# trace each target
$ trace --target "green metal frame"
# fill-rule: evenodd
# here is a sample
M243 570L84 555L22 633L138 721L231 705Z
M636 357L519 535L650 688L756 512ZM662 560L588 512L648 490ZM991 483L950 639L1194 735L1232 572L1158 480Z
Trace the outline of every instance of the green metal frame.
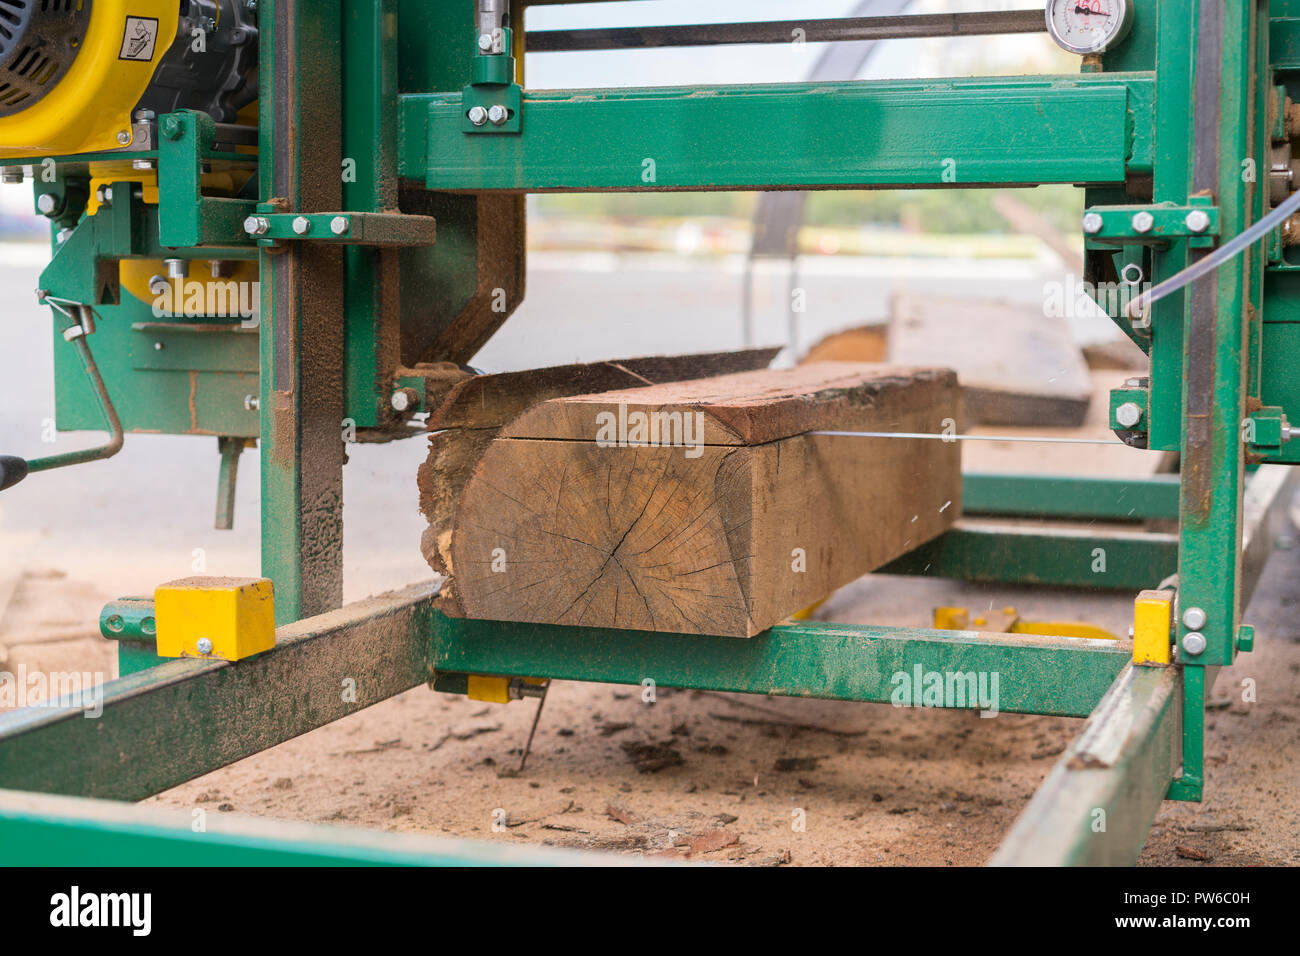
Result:
M41 282L71 300L120 309L106 272L122 257L179 256L260 256L263 303L256 376L261 418L226 407L161 429L261 438L263 573L275 580L280 633L276 650L239 664L155 660L140 606L122 617L123 677L108 687L101 721L50 710L0 716L0 786L136 800L422 682L468 672L640 683L877 701L890 700L893 675L911 670L999 672L1004 710L1093 716L1088 729L1013 831L998 862L1133 860L1161 797L1199 800L1204 783L1204 699L1215 672L1252 643L1240 616L1267 548L1268 521L1291 483L1262 468L1245 491L1248 463L1300 460L1300 447L1244 445L1239 425L1246 416L1300 422L1299 264L1277 236L1153 307L1149 327L1122 327L1151 355L1150 381L1128 388L1145 412L1131 439L1181 454L1181 475L1136 480L967 475L966 511L984 516L1117 522L1178 520L1178 532L962 523L883 571L993 581L1138 591L1177 571L1180 606L1204 609L1206 649L1167 668L1127 668L1120 648L1086 641L826 624L786 624L750 641L449 620L422 590L334 611L341 599L341 428L392 425L387 399L407 353L466 361L502 318L446 338L481 296L489 228L484 204L529 191L883 187L1076 183L1103 224L1087 245L1088 277L1105 280L1129 262L1142 265L1150 282L1165 280L1265 214L1272 142L1287 135L1277 103L1300 87L1300 0L1139 0L1129 39L1078 75L521 93L507 68L474 49L469 0L264 0L259 9L262 57L256 212L271 223L258 241L242 229L252 199L203 196L203 164L254 161L244 154L216 154L212 125L193 113L163 116L158 152L161 211L132 198L85 220L85 157L69 158L56 183L52 230L70 229ZM216 375L241 347L226 329L221 340L172 332L180 368ZM119 393L149 370L104 336L106 381ZM93 428L67 362L59 365L60 423ZM515 109L501 128L473 128L467 108L504 97ZM394 250L422 225L412 215L437 217L436 245ZM1093 806L1123 819L1102 841L1082 831ZM335 686L345 668L364 690L357 705L340 706ZM346 240L342 249L322 229L335 214L354 216ZM398 31L434 6L446 31ZM1206 210L1211 225L1197 234L1183 226L1189 210ZM126 399L128 429L156 420ZM301 214L325 243L287 231ZM1152 213L1152 231L1131 229L1135 211ZM45 825L30 816L4 817L0 827ZM432 313L412 316L415 300L439 303ZM200 342L218 342L225 359L201 353Z

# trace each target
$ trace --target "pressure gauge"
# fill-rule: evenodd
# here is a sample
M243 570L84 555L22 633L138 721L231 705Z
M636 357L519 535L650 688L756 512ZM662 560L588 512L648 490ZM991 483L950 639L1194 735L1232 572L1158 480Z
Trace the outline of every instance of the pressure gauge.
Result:
M1127 35L1133 20L1133 0L1049 0L1046 7L1046 23L1048 31L1056 43L1067 51L1079 55L1098 54L1116 45Z

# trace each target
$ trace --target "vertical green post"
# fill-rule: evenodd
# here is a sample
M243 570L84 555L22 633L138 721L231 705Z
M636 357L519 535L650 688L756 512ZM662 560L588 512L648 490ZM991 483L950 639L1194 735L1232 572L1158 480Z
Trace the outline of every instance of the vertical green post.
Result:
M1231 663L1239 604L1244 447L1239 426L1245 414L1248 365L1247 317L1252 263L1261 250L1257 246L1192 285L1185 299L1181 522L1178 601L1183 614L1193 607L1203 610L1206 622L1194 630L1204 637L1204 650L1197 655L1188 650L1185 636L1193 630L1180 621L1177 630L1184 673L1183 774L1171 787L1170 797L1199 800L1203 784L1205 668ZM1243 160L1255 158L1260 169L1269 164L1254 155L1255 81L1253 57L1258 8L1255 0L1199 0L1196 18L1191 170L1191 191L1212 194L1220 207L1223 235L1231 238L1250 225L1254 197L1242 172ZM1199 249L1191 254L1192 261L1208 253Z
M324 243L298 242L285 249L262 249L261 400L262 569L276 583L276 623L285 623L338 607L342 601L343 319L341 250ZM282 212L326 212L341 207L341 0L267 0L258 12L261 34L259 175L264 208Z

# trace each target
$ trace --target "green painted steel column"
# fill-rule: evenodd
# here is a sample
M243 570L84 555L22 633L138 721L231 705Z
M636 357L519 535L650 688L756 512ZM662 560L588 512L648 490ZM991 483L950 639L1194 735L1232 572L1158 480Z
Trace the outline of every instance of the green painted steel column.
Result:
M1240 424L1245 416L1248 364L1246 321L1252 259L1261 252L1258 245L1190 286L1185 301L1183 358L1182 515L1179 569L1179 602L1185 621L1188 608L1202 609L1205 623L1192 628L1178 622L1179 658L1184 664L1186 709L1184 715L1183 772L1169 792L1177 798L1199 800L1203 785L1203 706L1204 666L1231 664L1239 612L1244 454ZM1253 194L1242 173L1243 161L1253 155L1254 90L1253 55L1257 4L1251 0L1200 0L1195 19L1194 117L1192 127L1191 190L1214 194L1220 207L1223 236L1235 236L1251 224ZM1198 654L1188 648L1187 634L1203 634L1204 650ZM1197 249L1189 257L1193 262L1207 253Z
M261 259L262 318L261 341L261 503L262 571L276 583L276 622L284 623L339 607L342 600L343 326L341 249L327 245L296 241L286 249L263 248ZM279 212L321 212L338 210L341 204L341 45L340 0L269 0L259 12L261 63L259 170L262 201Z

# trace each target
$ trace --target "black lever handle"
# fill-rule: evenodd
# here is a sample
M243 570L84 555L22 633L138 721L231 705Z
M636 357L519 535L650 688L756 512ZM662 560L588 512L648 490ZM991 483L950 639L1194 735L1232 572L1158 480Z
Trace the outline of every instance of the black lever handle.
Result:
M0 455L0 490L4 490L16 484L25 478L29 474L28 463L25 459L14 456L6 456Z

